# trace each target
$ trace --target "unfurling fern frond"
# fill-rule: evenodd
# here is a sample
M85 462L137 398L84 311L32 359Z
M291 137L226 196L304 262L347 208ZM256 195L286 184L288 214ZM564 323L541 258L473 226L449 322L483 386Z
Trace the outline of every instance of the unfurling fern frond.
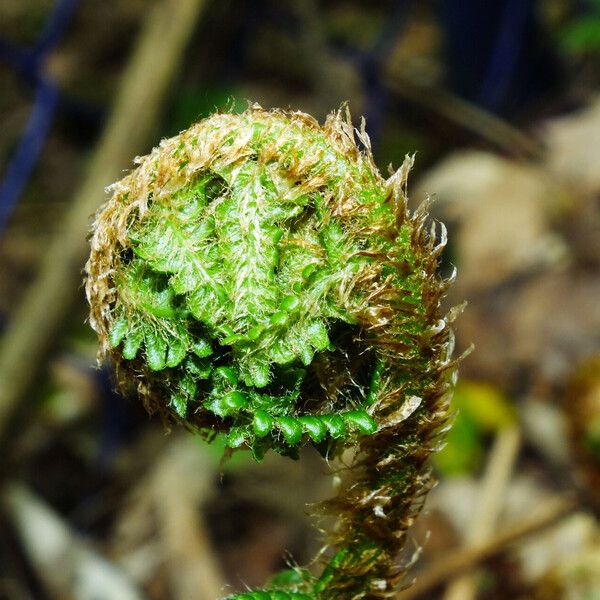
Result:
M112 197L96 217L87 272L87 292L91 307L91 323L99 334L101 355L111 355L123 385L133 381L148 408L209 438L225 432L230 448L248 447L258 460L269 450L295 457L300 444L311 443L330 458L354 446L353 462L339 495L325 506L340 518L328 541L331 555L320 576L305 575L275 590L251 592L235 597L254 600L387 598L396 591L406 567L398 560L410 526L431 483L426 462L448 420L448 404L454 377L452 314L441 315L440 299L449 282L437 274L438 259L445 243L445 230L425 229L426 209L409 212L405 189L411 158L387 180L375 168L365 130L357 133L365 149L359 150L348 114L337 111L321 126L306 114L264 110L256 105L240 115L216 114L161 144L126 177L112 186Z

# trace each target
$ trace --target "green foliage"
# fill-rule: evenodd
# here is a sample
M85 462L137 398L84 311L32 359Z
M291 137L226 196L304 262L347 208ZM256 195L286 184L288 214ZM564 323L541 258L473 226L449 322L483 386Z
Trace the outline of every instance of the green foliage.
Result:
M508 398L492 385L479 382L462 380L456 387L451 407L457 412L452 428L446 438L446 446L435 455L433 460L437 469L446 476L454 476L472 474L478 469L485 454L485 435L516 423L516 413Z
M587 15L575 18L566 25L561 32L560 37L561 46L567 53L577 55L589 53L596 53L600 51L600 0L588 0L590 12Z
M588 425L583 441L583 444L595 461L600 465L600 419L595 414L594 417Z
M205 172L165 200L151 199L145 217L128 228L133 256L123 261L116 281L119 300L109 334L110 348L120 348L126 361L141 356L151 371L169 370L168 402L181 419L201 407L232 423L226 443L235 448L247 443L259 459L269 447L290 455L305 437L317 444L352 433L371 434L378 428L359 397L348 402L347 409L315 415L296 415L296 405L315 353L335 351L327 333L335 321L351 323L356 319L335 297L341 285L371 260L361 255L361 241L348 236L336 220L323 221L326 208L320 195L309 195L274 167L250 161L235 168L229 166ZM382 195L375 199L381 205L385 199ZM226 358L228 366L216 367Z
M319 578L295 569L270 583L269 590L235 595L235 600L340 600L389 597L401 580L398 557L414 515L414 504L431 486L426 461L446 423L456 361L451 359L453 341L450 325L457 311L442 315L439 301L448 283L438 276L438 259L445 244L445 230L425 229L426 209L408 212L405 183L411 160L386 181L375 168L365 133L359 133L366 149L360 152L349 120L337 112L322 127L303 113L267 112L255 106L240 115L214 115L160 145L131 174L113 187L113 197L96 217L86 288L91 307L90 321L99 334L102 351L114 359L122 385L133 382L149 410L178 421L210 440L223 433L228 448L249 448L259 461L269 449L295 458L301 445L309 442L330 460L340 456L348 447L359 446L339 497L327 507L340 520L329 536L330 556Z

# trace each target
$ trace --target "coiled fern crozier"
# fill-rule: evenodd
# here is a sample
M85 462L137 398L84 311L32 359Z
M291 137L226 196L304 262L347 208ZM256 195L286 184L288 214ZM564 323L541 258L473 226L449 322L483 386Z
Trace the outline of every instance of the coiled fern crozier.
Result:
M258 461L269 449L295 458L301 444L312 444L329 460L354 447L338 496L324 506L338 521L328 536L325 566L318 577L298 568L275 578L268 589L232 596L240 600L343 600L393 597L407 569L406 534L432 482L426 462L448 424L448 406L456 368L452 359L453 335L450 326L455 311L443 316L439 300L450 282L437 275L438 260L445 243L445 228L426 227L426 207L409 212L405 187L411 159L386 180L375 167L365 129L355 132L345 109L333 113L322 126L303 112L266 111L255 105L242 114L215 114L159 145L128 176L112 186L112 197L96 217L86 271L91 324L100 336L100 355L113 358L122 387L134 383L148 410L180 423L210 439L222 431L230 448L248 447Z

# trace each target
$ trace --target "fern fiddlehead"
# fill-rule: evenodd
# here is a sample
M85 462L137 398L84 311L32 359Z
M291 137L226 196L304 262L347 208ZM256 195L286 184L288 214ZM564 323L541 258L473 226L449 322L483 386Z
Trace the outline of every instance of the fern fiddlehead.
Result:
M256 105L240 115L216 114L161 144L126 177L112 186L112 197L97 215L86 270L91 323L100 338L100 354L113 357L122 386L134 381L146 407L209 438L222 431L230 448L248 447L258 460L270 449L294 457L302 443L311 443L330 458L353 446L353 458L338 496L324 507L339 518L329 537L330 559L318 577L299 570L273 581L273 589L239 594L237 600L339 600L392 597L406 570L398 557L406 542L406 533L430 484L426 461L448 420L448 404L454 377L452 314L442 316L439 301L449 282L437 276L437 262L445 242L445 230L425 229L426 209L409 212L404 186L411 161L385 180L374 165L367 135L357 132L365 150L359 150L349 118L342 110L331 115L322 127L307 114L264 110Z

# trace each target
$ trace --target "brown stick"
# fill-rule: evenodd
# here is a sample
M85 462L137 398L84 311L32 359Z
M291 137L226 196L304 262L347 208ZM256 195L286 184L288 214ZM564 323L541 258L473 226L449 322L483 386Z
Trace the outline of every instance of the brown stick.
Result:
M206 448L199 448L195 440L187 435L172 442L154 466L148 491L154 501L154 512L166 557L170 592L175 600L186 600L192 598L214 599L224 597L225 579L215 555L206 523L200 509L213 490L214 471Z
M539 510L535 516L514 526L483 543L470 547L457 549L447 556L442 558L420 575L412 586L398 595L396 600L414 600L434 588L452 578L473 568L482 562L505 551L507 546L527 536L538 532L553 524L576 507L578 503L573 499L562 499L549 503L546 507Z
M485 472L478 493L478 504L475 508L473 516L463 541L465 546L471 546L485 542L494 532L498 518L505 504L506 491L512 475L513 469L520 447L520 433L517 426L502 429L498 432L489 456ZM477 579L473 573L465 573L450 583L444 596L444 600L471 600L476 596Z
M121 600L143 600L144 596L127 574L106 559L84 540L54 510L22 484L11 481L0 494L0 501L19 539L21 548L47 594L50 598L85 598L98 597L99 592L103 598L117 598Z
M386 83L389 90L393 93L440 115L445 119L487 141L512 155L524 158L538 158L542 152L541 145L527 134L498 117L442 88L421 86L407 79L387 78Z
M0 343L0 439L4 434L16 411L20 400L36 381L46 356L74 302L77 290L81 285L81 272L88 249L86 239L90 218L104 200L104 187L120 176L121 171L128 166L133 155L143 151L153 130L163 102L198 17L205 5L205 0L161 0L150 12L125 72L112 114L99 143L88 174L72 202L61 229L55 237L45 255L38 275L15 312Z

